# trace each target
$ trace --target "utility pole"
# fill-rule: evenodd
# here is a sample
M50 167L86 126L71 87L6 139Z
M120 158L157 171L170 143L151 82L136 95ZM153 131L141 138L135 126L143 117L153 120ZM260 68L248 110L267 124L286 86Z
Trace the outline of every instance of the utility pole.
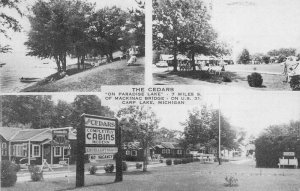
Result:
M218 111L219 117L219 142L218 140L219 144L218 153L219 157L218 155L219 159L219 165L221 165L221 113L220 115L221 111L220 100L220 94L219 96L219 113Z

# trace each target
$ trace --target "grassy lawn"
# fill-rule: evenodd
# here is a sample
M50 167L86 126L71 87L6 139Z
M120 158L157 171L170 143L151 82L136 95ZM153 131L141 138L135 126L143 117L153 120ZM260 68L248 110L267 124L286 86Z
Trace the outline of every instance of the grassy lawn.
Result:
M71 177L68 183L67 178L45 180L42 182L36 182L17 183L13 188L4 188L3 191L14 190L20 190L24 191L31 190L39 190L43 187L43 190L67 190L71 189L80 190L103 190L107 191L120 190L126 191L137 190L153 190L157 191L164 190L171 191L192 190L221 191L225 190L257 191L255 190L272 191L282 190L293 191L299 191L300 187L300 169L265 169L255 168L253 162L240 164L228 163L223 163L220 167L217 163L211 164L202 164L198 162L154 168L149 169L149 171L145 173L139 170L130 171L124 173L123 182L113 183L115 177L115 173L107 174L85 175L85 187L81 188L75 189L75 177ZM238 186L234 187L229 187L225 186L225 176L235 176L238 180Z
M145 80L144 79L145 74L144 67L144 57L137 59L137 63L132 66L127 66L126 60L118 61L87 70L64 78L60 80L46 84L40 84L38 83L34 85L24 89L21 91L28 92L49 92L72 91L79 91L83 92L90 91L100 91L102 85L143 85Z
M194 72L192 71L183 71L173 72L171 68L167 69L159 69L155 68L155 72L153 74L153 83L156 85L181 85L185 84L190 85L213 86L217 87L221 85L236 87L240 87L255 90L262 90L275 91L273 90L282 91L291 91L290 84L283 81L286 80L285 76L281 74L282 70L282 66L278 64L273 64L271 65L230 65L226 66L226 72L221 75L215 75L213 74L206 78L201 75L199 71ZM253 72L257 72L261 73L263 80L262 87L256 88L249 86L247 80L247 76ZM229 76L232 81L230 82L223 82L223 75Z

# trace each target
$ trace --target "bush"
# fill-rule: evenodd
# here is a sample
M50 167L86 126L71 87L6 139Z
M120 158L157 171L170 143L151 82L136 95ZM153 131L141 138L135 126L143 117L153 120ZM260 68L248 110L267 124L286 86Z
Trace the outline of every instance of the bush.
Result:
M160 159L159 162L162 163L163 163L163 159Z
M1 161L1 187L8 187L12 186L16 183L17 179L16 171L15 168L14 164L10 161L6 160L2 160L4 161Z
M300 75L296 75L298 76L292 76L290 82L290 87L291 87L293 91L299 91L300 89Z
M136 169L141 169L142 168L142 164L138 163L136 163Z
M261 74L255 72L253 73L252 74L247 76L248 83L250 87L261 87L263 82L263 80Z
M122 164L122 169L123 171L127 171L128 167L126 162L123 161Z
M32 181L39 181L43 180L43 171L39 168L41 167L35 166L29 166L29 173L30 171Z
M114 169L114 165L112 164L105 164L104 169L106 173L112 173Z
M171 159L167 159L166 162L167 165L172 165L172 160Z
M92 166L90 166L89 169L90 174L93 175L96 173L97 169L98 168L94 165Z
M230 177L226 176L225 181L226 181L225 186L234 187L234 186L238 186L238 179L232 176L228 176Z
M223 76L222 81L225 82L232 82L231 78L228 76Z
M174 165L181 164L182 163L181 159L176 159L173 161Z
M200 70L202 71L198 71L198 75L199 79L210 79L211 77L210 73L208 71L204 71Z

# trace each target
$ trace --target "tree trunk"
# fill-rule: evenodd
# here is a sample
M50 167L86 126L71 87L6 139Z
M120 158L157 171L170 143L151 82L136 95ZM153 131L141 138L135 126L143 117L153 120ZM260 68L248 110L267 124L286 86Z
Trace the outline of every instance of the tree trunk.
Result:
M77 59L77 69L80 70L80 56L78 56Z
M60 61L58 57L55 57L55 59L57 67L58 72L62 71L61 70Z
M60 58L62 65L62 70L65 71L66 71L66 53L64 53L64 54L60 56Z
M174 40L173 56L173 68L174 66L173 71L175 72L179 71L177 69L178 64L177 61L177 39Z
M81 64L83 69L85 69L84 60L85 62L85 58L84 54L81 58Z
M196 71L195 58L195 53L192 49L191 57L192 55L192 62L191 62L193 69L193 71Z
M111 62L113 62L113 52L110 52L109 55Z
M143 172L146 172L147 170L147 166L148 158L147 154L148 148L146 148L148 147L144 148L144 154L143 167Z

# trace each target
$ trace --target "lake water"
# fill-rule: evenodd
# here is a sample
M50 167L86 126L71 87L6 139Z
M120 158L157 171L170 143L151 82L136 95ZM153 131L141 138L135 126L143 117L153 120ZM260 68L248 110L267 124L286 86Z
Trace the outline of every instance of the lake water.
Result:
M12 52L14 53L0 54L0 63L6 63L6 65L0 67L0 87L1 93L7 93L18 92L24 88L29 86L33 83L23 83L19 81L21 77L27 78L25 77L36 78L44 78L56 72L56 65L54 60L46 59L42 60L36 57L26 56L25 53L19 52ZM77 62L71 59L67 59L67 64L73 64Z

